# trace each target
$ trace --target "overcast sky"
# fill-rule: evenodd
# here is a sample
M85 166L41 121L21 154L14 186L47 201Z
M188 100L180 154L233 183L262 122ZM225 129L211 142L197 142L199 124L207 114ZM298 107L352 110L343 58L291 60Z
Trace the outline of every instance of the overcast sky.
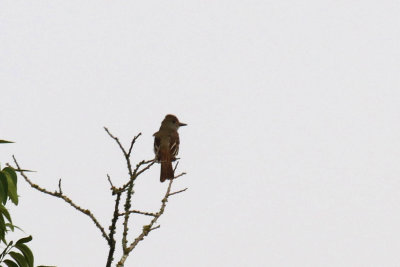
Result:
M12 1L0 0L0 139L14 140L16 144L1 146L0 162L4 165L15 154L22 167L38 171L29 175L33 181L53 191L62 177L64 192L80 205L91 210L106 228L110 223L113 206L106 175L110 174L115 184L125 183L127 172L123 158L114 142L107 136L102 127L107 126L126 146L134 135L143 132L134 149L134 162L153 158L153 134L166 114L173 113L189 126L180 129L181 142L179 170L189 173L174 183L174 190L189 188L186 192L172 197L160 222L161 228L154 231L135 249L125 266L201 267L208 266L399 266L400 258L400 125L400 7L398 1L250 1L151 0L147 1ZM19 183L20 205L12 211L14 222L34 237L31 246L36 257L36 263L69 267L105 266L108 247L98 230L88 218L62 201L35 191L20 178ZM133 207L152 212L157 210L167 185L159 183L159 164L137 180ZM134 216L131 228L139 231L148 218ZM122 247L118 242L117 259Z

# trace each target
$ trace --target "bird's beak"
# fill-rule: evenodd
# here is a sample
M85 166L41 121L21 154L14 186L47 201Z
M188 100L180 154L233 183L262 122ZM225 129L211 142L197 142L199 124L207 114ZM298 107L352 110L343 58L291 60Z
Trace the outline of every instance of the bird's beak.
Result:
M179 126L188 126L186 125L188 124L184 123L179 122Z

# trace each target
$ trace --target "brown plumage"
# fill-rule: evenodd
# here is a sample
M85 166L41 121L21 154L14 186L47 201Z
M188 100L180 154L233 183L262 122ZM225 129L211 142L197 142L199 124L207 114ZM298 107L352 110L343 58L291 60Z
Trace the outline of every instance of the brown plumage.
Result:
M179 151L179 145L180 143L178 131L179 127L187 125L178 121L176 116L169 114L164 119L158 132L154 133L154 151L156 156L156 160L161 163L160 181L163 182L167 179L174 179L174 172L172 166L172 161L176 160L176 157Z

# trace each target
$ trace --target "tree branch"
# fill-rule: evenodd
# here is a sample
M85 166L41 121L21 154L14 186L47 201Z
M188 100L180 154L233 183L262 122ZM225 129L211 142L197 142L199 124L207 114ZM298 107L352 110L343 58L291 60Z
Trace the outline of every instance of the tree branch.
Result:
M121 192L119 192L116 197L114 211L112 220L111 224L109 228L110 232L109 233L109 242L108 240L109 247L110 247L106 266L110 267L113 260L113 256L115 251L115 247L116 241L114 237L114 235L116 231L116 224L118 220L119 216L119 206L121 194Z
M148 216L152 216L155 217L156 215L156 213L144 212L136 210L132 210L128 211L129 214L133 213L140 214ZM126 215L126 212L122 213L120 213L119 216L123 216Z
M170 180L167 190L161 202L162 203L159 210L155 215L148 225L143 226L143 228L142 232L129 246L124 249L123 254L120 260L117 265L117 267L123 267L126 260L132 250L137 246L139 242L143 240L145 236L146 236L152 231L156 229L160 228L160 225L153 227L154 225L162 214L163 214L167 204L169 196L180 193L184 192L188 188L172 193L170 193L173 181L178 177L179 177L186 174L185 173L181 173L181 174Z
M59 181L59 191L56 191L52 192L35 184L27 177L23 171L19 171L21 175L30 186L43 193L62 199L77 210L88 216L93 221L96 226L101 232L103 237L109 242L109 238L106 233L104 229L93 214L89 209L85 209L81 207L76 204L68 197L62 192L61 187L61 178ZM14 162L19 170L22 170L19 165L14 155L13 154L13 158Z
M131 142L130 147L127 154L128 154L129 158L130 157L132 149L134 144L141 134L140 132L139 134L134 137Z
M116 189L117 192L121 192L126 191L126 190L130 184L132 182L142 173L147 170L153 165L157 162L153 159L151 160L146 161L144 160L142 161L137 164L135 169L130 177L130 180L125 184L119 188ZM144 164L148 164L148 165L139 171L139 169L142 165L146 165Z
M52 192L32 182L25 173L30 170L25 170L21 169L15 157L13 156L14 161L21 175L30 186L43 193L62 199L77 210L83 213L89 217L100 231L102 235L107 241L109 248L106 267L110 267L113 261L116 248L116 243L115 236L117 228L117 223L120 217L123 217L123 226L121 242L122 244L122 255L116 266L122 267L132 250L152 231L160 228L160 225L155 225L162 214L163 214L170 196L184 192L189 188L185 188L171 193L172 184L175 179L187 173L182 173L174 177L169 183L166 191L161 201L161 205L159 209L156 213L140 211L131 209L131 204L134 193L134 187L137 177L147 170L156 163L155 159L145 161L143 160L136 164L135 168L132 169L131 159L130 159L133 147L137 139L141 136L141 132L132 139L128 150L125 150L118 138L111 134L108 128L104 127L105 131L117 144L123 153L128 171L129 178L126 183L119 187L114 186L108 173L107 178L111 188L112 195L116 195L113 214L109 228L109 233L107 234L104 228L99 222L90 210L82 208L76 204L62 192L61 178L58 183L58 190ZM128 245L128 225L131 214L139 214L152 217L150 223L143 226L141 233ZM121 197L125 197L125 202L122 210L120 212ZM179 161L174 166L174 173L177 168Z
M104 127L105 130L111 138L115 140L118 145L123 153L124 156L127 164L129 176L130 177L132 178L133 172L132 173L132 168L130 160L130 156L131 150L136 140L141 134L140 132L137 136L135 136L131 142L130 148L128 154L126 151L123 147L118 138L112 135L108 129L109 128Z
M180 190L169 194L169 196L170 196L183 192L187 190L189 188L185 188L185 189Z

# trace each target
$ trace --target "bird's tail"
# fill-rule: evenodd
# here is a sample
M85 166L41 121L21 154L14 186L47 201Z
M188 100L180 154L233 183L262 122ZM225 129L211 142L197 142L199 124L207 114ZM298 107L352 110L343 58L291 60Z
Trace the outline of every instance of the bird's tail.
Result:
M167 179L173 179L174 177L174 172L172 166L171 157L170 159L169 153L163 153L163 154L161 157L161 166L160 181L163 182Z

